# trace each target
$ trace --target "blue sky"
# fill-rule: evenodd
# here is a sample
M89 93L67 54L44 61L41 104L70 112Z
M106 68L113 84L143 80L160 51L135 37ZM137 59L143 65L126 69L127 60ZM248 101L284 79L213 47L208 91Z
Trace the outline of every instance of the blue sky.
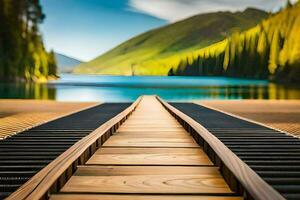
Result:
M77 58L84 60L89 60L101 54L122 42L138 34L150 29L166 24L166 20L159 19L145 14L129 11L127 6L127 2L123 0L42 0L41 2L46 18L41 27L41 29L47 49L51 48L58 52Z
M124 41L136 35L151 29L201 13L223 10L232 10L230 11L242 10L249 6L256 7L270 11L274 10L285 3L285 0L40 0L46 17L44 23L40 26L47 49L53 49L58 52L86 61L90 60L112 48Z

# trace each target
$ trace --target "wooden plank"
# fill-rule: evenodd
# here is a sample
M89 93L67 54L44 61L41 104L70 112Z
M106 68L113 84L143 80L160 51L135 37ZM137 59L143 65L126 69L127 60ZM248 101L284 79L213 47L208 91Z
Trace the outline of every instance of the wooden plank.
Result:
M161 119L154 118L154 119L152 118L154 117L146 119L138 118L134 119L135 117L135 115L133 115L123 124L138 123L164 123L162 124L166 123L170 123L179 124L179 122L178 122L174 119L173 118L169 119L170 118L166 119L165 118Z
M102 168L98 166L96 167L87 167L79 168L76 172L61 190L63 192L73 192L96 193L110 193L147 194L232 194L232 192L219 173L217 168L209 167L173 167L167 166L163 167L151 166L129 166L131 167L118 166Z
M154 123L138 123L132 124L134 123L130 124L123 124L122 127L129 127L127 128L134 127L141 127L141 128L145 127L149 128L147 127L163 127L161 128L167 127L178 128L182 128L182 126L178 124L172 124L168 122L164 123L160 123L162 124Z
M164 132L160 132L156 134L151 134L154 132L124 132L120 133L114 133L114 136L123 137L130 137L135 138L139 137L152 138L159 138L157 137L170 138L187 139L191 139L191 136L185 132L186 133L182 133Z
M181 126L180 125L178 122L166 120L162 121L163 120L159 121L155 121L145 120L146 121L138 120L134 120L126 122L122 125L144 125L142 124L151 125L149 124L154 125L177 125Z
M133 117L138 118L152 119L156 120L157 119L173 119L169 114L168 112L160 110L154 111L156 112L152 112L146 111L148 110L143 111L139 114L137 110L136 109L135 116ZM155 117L154 119L153 117L154 115ZM152 115L152 118L151 117Z
M161 125L176 125L180 126L180 125L177 121L163 120L158 121L148 120L130 120L132 121L127 121L122 125L144 125L142 124L149 125L158 125L156 124Z
M240 197L228 196L212 196L192 195L187 196L185 195L103 195L99 194L95 195L91 194L59 194L55 195L52 195L50 199L51 200L240 200L244 199Z
M167 112L165 116L160 115L156 113L155 115L155 113L151 114L153 113L144 112L143 116L139 115L136 115L136 114L130 117L132 118L129 119L134 120L142 120L140 121L144 120L157 121L163 120L161 121L171 121L176 122L176 121L172 116L168 114ZM146 114L147 116L147 117L145 116Z
M157 126L149 127L125 127L121 126L118 130L119 131L149 131L153 130L168 131L183 131L186 130L182 127L155 127Z
M118 131L113 134L118 135L129 135L127 136L132 135L150 135L154 136L161 135L169 135L180 136L184 135L188 136L191 134L184 131L166 131L152 130L154 131L150 130L152 131Z
M210 166L205 166L201 167L197 166L188 166L184 167L180 166L89 166L83 165L85 166L78 166L78 169L74 175L75 176L106 176L110 175L117 176L127 175L125 176L136 175L172 175L176 174L181 175L206 174L207 175L214 176L219 173L218 167Z
M189 153L202 154L206 155L203 151L201 147L189 148L112 148L106 147L108 148L101 148L96 151L94 155L101 154L119 154L117 153L124 154L130 154L143 153L141 154L148 153L159 153L162 151L166 152L167 153L179 153L177 154L184 153L182 154Z
M173 137L175 138L171 138L165 137L167 138L157 136L157 137L148 138L143 136L132 138L134 137L128 136L112 136L109 140L104 143L103 146L107 147L111 146L118 147L198 147L198 145L191 137L186 139L179 138Z
M142 128L140 129L149 128L154 128L152 127L159 128L178 128L182 129L182 126L177 124L172 125L168 123L164 124L148 124L144 123L146 124L129 124L131 125L126 124L122 125L122 128Z
M90 164L123 165L183 165L213 165L207 156L201 148L102 148L97 151L86 164Z

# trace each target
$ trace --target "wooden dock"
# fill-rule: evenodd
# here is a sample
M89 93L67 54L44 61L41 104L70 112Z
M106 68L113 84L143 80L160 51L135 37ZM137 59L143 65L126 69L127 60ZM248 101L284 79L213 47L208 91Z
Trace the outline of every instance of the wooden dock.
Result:
M133 113L125 123L118 129L116 133L107 140L99 150L87 161L85 165L79 166L76 172L61 190L59 194L50 196L52 200L77 199L126 199L130 200L135 199L186 199L186 195L192 195L190 199L214 199L219 200L240 199L228 186L218 170L190 135L163 107L155 97L144 97Z
M3 171L0 175L0 181L16 180L19 167L24 170L40 161L40 155L33 160L30 154L35 153L32 148L42 148L44 154L51 149L69 146L51 162L39 171L33 173L29 171L33 176L8 197L7 200L33 200L37 199L68 200L101 200L125 200L129 199L136 200L183 200L187 199L196 200L237 200L241 199L270 200L296 199L299 195L294 188L298 189L298 159L294 161L292 167L286 168L287 160L283 156L292 151L292 157L297 159L299 140L274 130L259 126L195 104L170 104L154 96L143 96L131 104L110 104L82 112L27 131L26 138L19 134L6 140L0 148L15 148L17 143L23 143L16 157L28 156L22 160L22 166L11 165L9 173L14 177L7 177L6 167L8 163L12 163L11 159L4 162L0 161L0 171L3 164ZM276 150L275 154L269 154L271 161L264 154L263 148L274 148L273 142L277 148L283 143L284 150ZM38 136L43 139L45 146L40 145L37 140L32 138L37 133L42 134L46 133L46 137ZM287 172L287 178L282 178L281 170ZM28 153L18 154L27 147ZM73 131L82 136L74 138ZM19 141L20 136L27 141ZM49 136L55 134L55 138ZM8 153L14 154L14 150ZM3 158L9 158L3 154ZM270 145L267 140L272 141Z

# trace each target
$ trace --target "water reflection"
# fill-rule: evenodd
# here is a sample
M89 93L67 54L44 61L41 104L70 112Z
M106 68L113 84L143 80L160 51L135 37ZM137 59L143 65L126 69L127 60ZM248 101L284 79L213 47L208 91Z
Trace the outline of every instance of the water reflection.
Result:
M0 83L0 98L13 98L36 99L49 99L61 101L101 101L109 102L132 101L141 95L158 95L167 100L174 101L185 101L201 99L300 99L300 89L296 87L286 86L265 82L267 81L258 81L217 77L212 78L190 77L117 77L87 76L80 76L68 75L62 76L61 80L47 84L27 84L21 83L17 84L7 83Z
M51 100L55 100L56 98L56 89L54 88L49 88L46 84L28 83L0 83L0 98L13 99L36 99Z

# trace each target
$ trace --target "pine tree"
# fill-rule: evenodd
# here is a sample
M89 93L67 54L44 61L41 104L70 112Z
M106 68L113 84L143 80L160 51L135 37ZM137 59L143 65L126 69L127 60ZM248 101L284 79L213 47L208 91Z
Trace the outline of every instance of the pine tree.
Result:
M279 32L277 29L273 34L272 40L270 48L270 52L269 65L268 67L270 74L274 75L278 66L278 58L280 49L279 38Z
M258 56L259 62L259 68L258 72L259 74L259 78L267 78L268 76L268 67L269 49L270 49L269 44L267 39L267 35L265 31L263 29L260 33L258 42L257 47Z
M228 43L225 49L224 59L223 66L224 72L226 72L230 62L230 46L229 48L230 44L230 41L228 41Z

